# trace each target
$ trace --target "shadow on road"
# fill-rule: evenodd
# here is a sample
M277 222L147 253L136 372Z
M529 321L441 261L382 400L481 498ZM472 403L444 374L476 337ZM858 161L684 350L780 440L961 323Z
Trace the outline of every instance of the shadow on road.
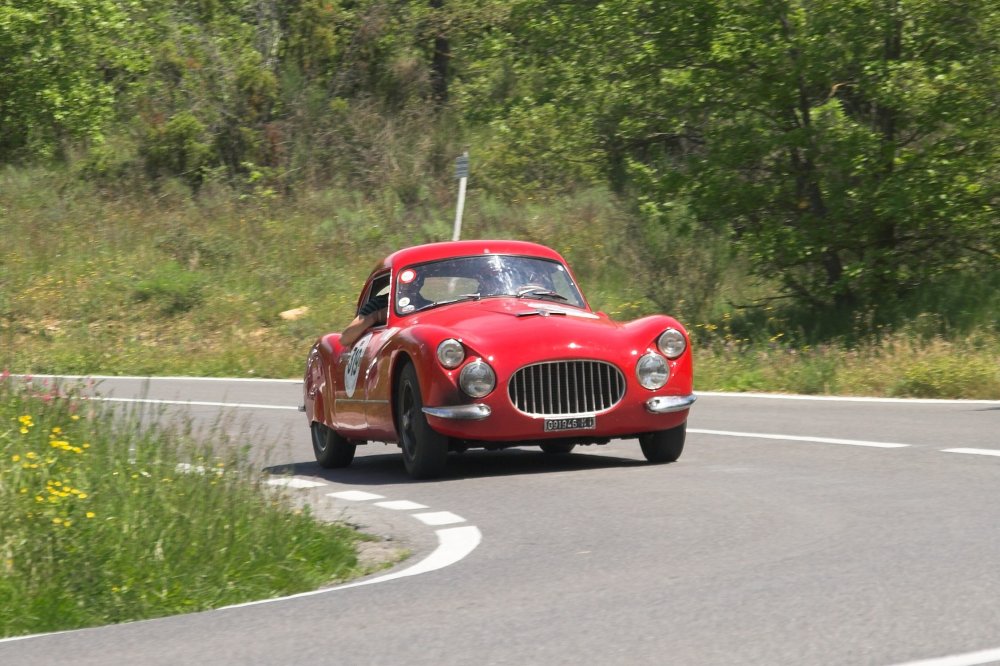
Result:
M643 461L605 455L589 455L585 446L570 454L549 454L536 450L512 449L497 451L474 450L459 454L450 454L444 475L432 481L441 482L465 479L530 474L545 474L615 468L642 467L650 465ZM401 455L388 447L385 453L370 453L363 455L359 446L359 454L348 469L323 469L314 461L280 465L264 468L265 472L274 475L290 475L315 477L332 482L354 485L385 485L415 483L426 483L410 479L405 470Z

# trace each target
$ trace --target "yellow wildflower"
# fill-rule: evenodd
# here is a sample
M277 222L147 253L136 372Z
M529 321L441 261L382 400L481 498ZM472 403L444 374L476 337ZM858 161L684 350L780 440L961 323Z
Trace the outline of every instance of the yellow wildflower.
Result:
M89 511L85 513L86 518L90 519L94 518L96 514L93 512Z

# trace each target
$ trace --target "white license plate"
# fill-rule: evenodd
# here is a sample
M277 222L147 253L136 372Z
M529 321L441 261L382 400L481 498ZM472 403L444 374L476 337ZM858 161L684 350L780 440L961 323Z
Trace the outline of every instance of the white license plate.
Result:
M551 418L545 419L544 426L544 432L548 432L572 430L587 430L596 428L596 417L591 416L589 417L559 418Z

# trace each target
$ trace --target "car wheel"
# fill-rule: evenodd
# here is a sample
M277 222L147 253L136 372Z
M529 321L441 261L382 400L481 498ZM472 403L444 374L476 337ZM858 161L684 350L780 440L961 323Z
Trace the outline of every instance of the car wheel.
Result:
M351 442L328 427L320 423L312 423L312 440L315 457L320 466L324 468L342 468L350 465L354 457L357 445Z
M435 431L430 427L422 410L423 404L415 369L413 365L407 365L401 374L397 388L395 405L399 438L405 466L411 477L415 479L425 479L437 477L443 472L448 452L448 438Z
M680 456L683 450L686 434L686 422L671 429L642 434L639 438L641 448L644 455L649 462L656 463L667 463L676 461Z
M539 446L543 452L547 454L568 454L575 448L575 444L571 443L544 443Z

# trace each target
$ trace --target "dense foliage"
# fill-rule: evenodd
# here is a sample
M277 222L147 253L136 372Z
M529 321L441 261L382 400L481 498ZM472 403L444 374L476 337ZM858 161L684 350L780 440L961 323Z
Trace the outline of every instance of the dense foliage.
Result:
M67 161L85 177L118 194L159 189L179 181L196 193L210 185L277 199L324 187L351 188L365 198L390 194L411 210L442 203L453 156L472 145L475 189L512 200L605 186L633 205L628 232L645 248L644 260L659 284L691 271L713 276L737 257L770 286L756 303L781 298L823 322L891 321L907 293L996 267L1000 254L997 208L1000 141L1000 7L987 0L631 0L552 2L548 0L292 0L8 0L0 10L0 110L0 163ZM685 296L703 313L717 286L708 281ZM675 305L679 294L669 288L650 293L663 306ZM698 252L677 252L679 238L698 238Z

